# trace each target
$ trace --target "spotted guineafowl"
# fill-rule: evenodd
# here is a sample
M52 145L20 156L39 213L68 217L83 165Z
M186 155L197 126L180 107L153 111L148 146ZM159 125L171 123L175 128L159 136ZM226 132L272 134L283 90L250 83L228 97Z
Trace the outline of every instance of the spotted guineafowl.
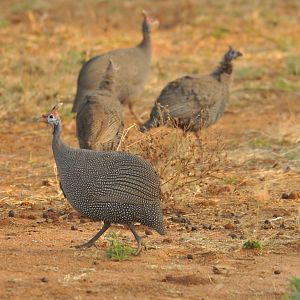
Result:
M145 132L153 127L157 127L168 122L181 128L185 131L193 131L197 135L198 130L204 127L207 127L217 122L224 112L225 106L229 99L229 90L233 69L232 61L243 54L242 53L230 47L225 54L223 59L219 65L211 74L199 76L185 76L169 83L161 92L151 112L150 119L140 127L140 131Z
M158 24L158 21L149 17L146 12L143 11L144 18L142 26L143 39L136 47L124 49L117 49L92 58L83 65L80 71L77 83L77 91L72 110L74 112L78 112L84 100L86 94L94 90L98 87L99 81L104 75L110 57L120 67L120 71L116 77L116 92L120 102L123 104L128 104L131 113L135 115L132 109L133 102L142 92L147 81L150 70L152 46L151 43L151 29Z
M102 229L90 240L76 248L88 248L94 245L97 239L110 227L111 223L115 223L126 224L132 232L138 244L136 254L139 254L141 250L141 238L137 233L134 227L133 223L138 222L152 228L162 235L165 234L165 230L162 212L160 205L160 182L159 178L150 164L137 156L125 152L109 151L105 151L101 152L84 149L76 149L65 145L60 136L62 128L57 106L48 113L42 116L42 121L53 126L52 148L60 179L61 187L66 197L71 204L81 215L91 219L105 221Z
M116 150L120 141L124 127L121 105L115 94L114 80L115 74L118 69L113 63L112 60L110 60L104 77L96 90L87 95L83 105L81 107L76 116L76 127L80 148L102 151Z

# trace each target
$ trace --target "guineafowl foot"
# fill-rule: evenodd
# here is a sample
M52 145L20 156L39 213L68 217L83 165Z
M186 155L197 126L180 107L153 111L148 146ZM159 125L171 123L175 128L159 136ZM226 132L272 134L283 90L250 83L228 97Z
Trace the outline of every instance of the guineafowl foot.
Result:
M142 239L137 233L133 224L128 224L128 228L130 229L134 236L136 240L138 245L137 249L134 254L135 256L139 255L142 250Z
M93 246L97 247L95 243L89 241L83 244L77 245L74 247L77 249L87 249Z
M76 249L86 249L91 247L94 246L96 247L95 243L99 238L102 234L104 234L106 230L110 227L111 224L109 223L104 222L104 224L100 231L91 239L87 242L83 244L75 246Z

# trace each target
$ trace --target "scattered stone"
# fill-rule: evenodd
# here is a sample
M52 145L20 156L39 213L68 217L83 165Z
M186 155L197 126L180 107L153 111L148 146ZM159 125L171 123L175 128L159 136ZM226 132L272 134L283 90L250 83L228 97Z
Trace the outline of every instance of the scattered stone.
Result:
M164 238L162 242L165 243L172 243L172 239L170 238L165 238L165 240Z
M146 228L145 232L146 235L149 236L147 235L152 235L153 233L151 230L147 229Z
M212 228L214 227L210 224L202 224L203 229L210 230L214 229Z
M280 270L276 270L275 269L274 274L278 275L282 273L281 272Z
M42 215L43 218L48 219L49 217L48 213L44 211Z
M16 215L15 211L11 210L8 212L8 216L11 217L15 217Z
M234 222L236 224L240 224L240 221L237 219L235 219Z
M292 191L294 192L286 193L287 192L282 193L281 198L282 199L290 199L294 200L296 199L300 199L300 192L296 191Z
M262 228L265 229L272 229L273 227L273 226L270 220L265 220L263 224L262 223Z
M193 226L192 225L191 230L194 231L198 230L198 227L197 226Z
M171 218L171 222L172 221L176 223L180 223L189 224L190 226L191 222L190 219L186 218L187 217L176 216L172 216Z
M191 254L187 254L187 259L191 259L192 260L193 259L193 255Z
M72 225L71 228L71 230L75 230L74 231L78 229L76 226Z
M45 283L47 283L49 281L47 277L43 277L42 279L41 277L41 281Z
M225 224L224 227L226 229L231 229L229 230L235 229L235 226L229 222L230 223Z
M213 273L216 274L221 274L222 273L220 269L218 267L214 266L212 268Z
M236 239L237 237L238 236L234 233L229 233L231 234L227 235L233 239Z
M42 180L42 186L51 186L52 185L49 179L44 179L46 180Z
M285 229L286 228L284 222L282 222L279 226L280 229Z
M300 192L291 192L289 195L288 199L300 199Z
M281 198L282 199L289 199L289 194L287 193L282 193Z

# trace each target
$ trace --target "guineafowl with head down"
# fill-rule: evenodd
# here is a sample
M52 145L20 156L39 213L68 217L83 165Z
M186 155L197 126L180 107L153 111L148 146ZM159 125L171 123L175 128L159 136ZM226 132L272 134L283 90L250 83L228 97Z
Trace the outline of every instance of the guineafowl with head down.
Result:
M85 96L85 100L77 114L76 119L76 129L79 142L80 148L102 151L116 150L120 142L124 127L122 111L121 105L115 94L115 76L118 69L113 63L110 59L106 72L101 82L96 90Z
M122 49L117 49L92 58L83 65L80 71L77 82L77 91L72 110L74 112L78 112L82 104L84 103L85 95L96 89L98 87L99 81L104 75L109 59L112 59L116 64L120 66L120 72L117 74L115 87L117 96L120 102L129 106L130 111L134 114L132 107L133 103L142 92L147 81L150 70L152 46L151 43L151 34L152 28L158 24L158 21L149 17L147 13L143 10L144 21L143 19L142 27L143 39L138 45L132 48Z
M64 194L74 209L78 211L81 215L91 219L105 221L102 228L91 240L76 248L87 248L93 246L98 238L110 227L111 223L118 223L127 225L132 232L137 242L138 246L136 254L139 254L141 250L141 238L137 233L133 224L135 221L152 228L161 234L165 234L165 229L162 211L160 205L160 182L159 178L150 164L140 157L125 152L109 151L104 151L100 152L86 149L78 149L72 148L66 145L61 138L62 127L57 107L54 107L50 112L42 116L42 120L53 127L52 149L57 167L61 185Z
M152 109L149 120L140 127L140 131L144 132L152 128L168 123L181 128L185 131L192 131L196 133L202 128L207 127L217 122L223 114L227 103L229 99L229 89L232 78L233 66L233 60L242 55L242 53L230 47L225 54L223 59L217 68L211 73L207 75L197 76L185 76L167 84L156 101Z

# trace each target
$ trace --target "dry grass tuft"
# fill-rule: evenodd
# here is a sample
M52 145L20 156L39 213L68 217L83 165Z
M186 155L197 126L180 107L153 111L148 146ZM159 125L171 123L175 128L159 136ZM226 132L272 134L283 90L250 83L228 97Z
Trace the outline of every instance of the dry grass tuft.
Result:
M208 177L214 172L218 171L224 164L226 157L224 150L224 145L219 135L213 135L210 137L203 135L198 139L191 133L184 133L178 128L170 128L162 127L150 131L145 134L135 132L133 135L127 135L121 148L123 151L127 151L141 156L150 162L157 172L161 179L162 183L162 198L165 208L174 209L178 201L178 194L194 194L199 184L203 179ZM184 198L188 200L189 196Z

